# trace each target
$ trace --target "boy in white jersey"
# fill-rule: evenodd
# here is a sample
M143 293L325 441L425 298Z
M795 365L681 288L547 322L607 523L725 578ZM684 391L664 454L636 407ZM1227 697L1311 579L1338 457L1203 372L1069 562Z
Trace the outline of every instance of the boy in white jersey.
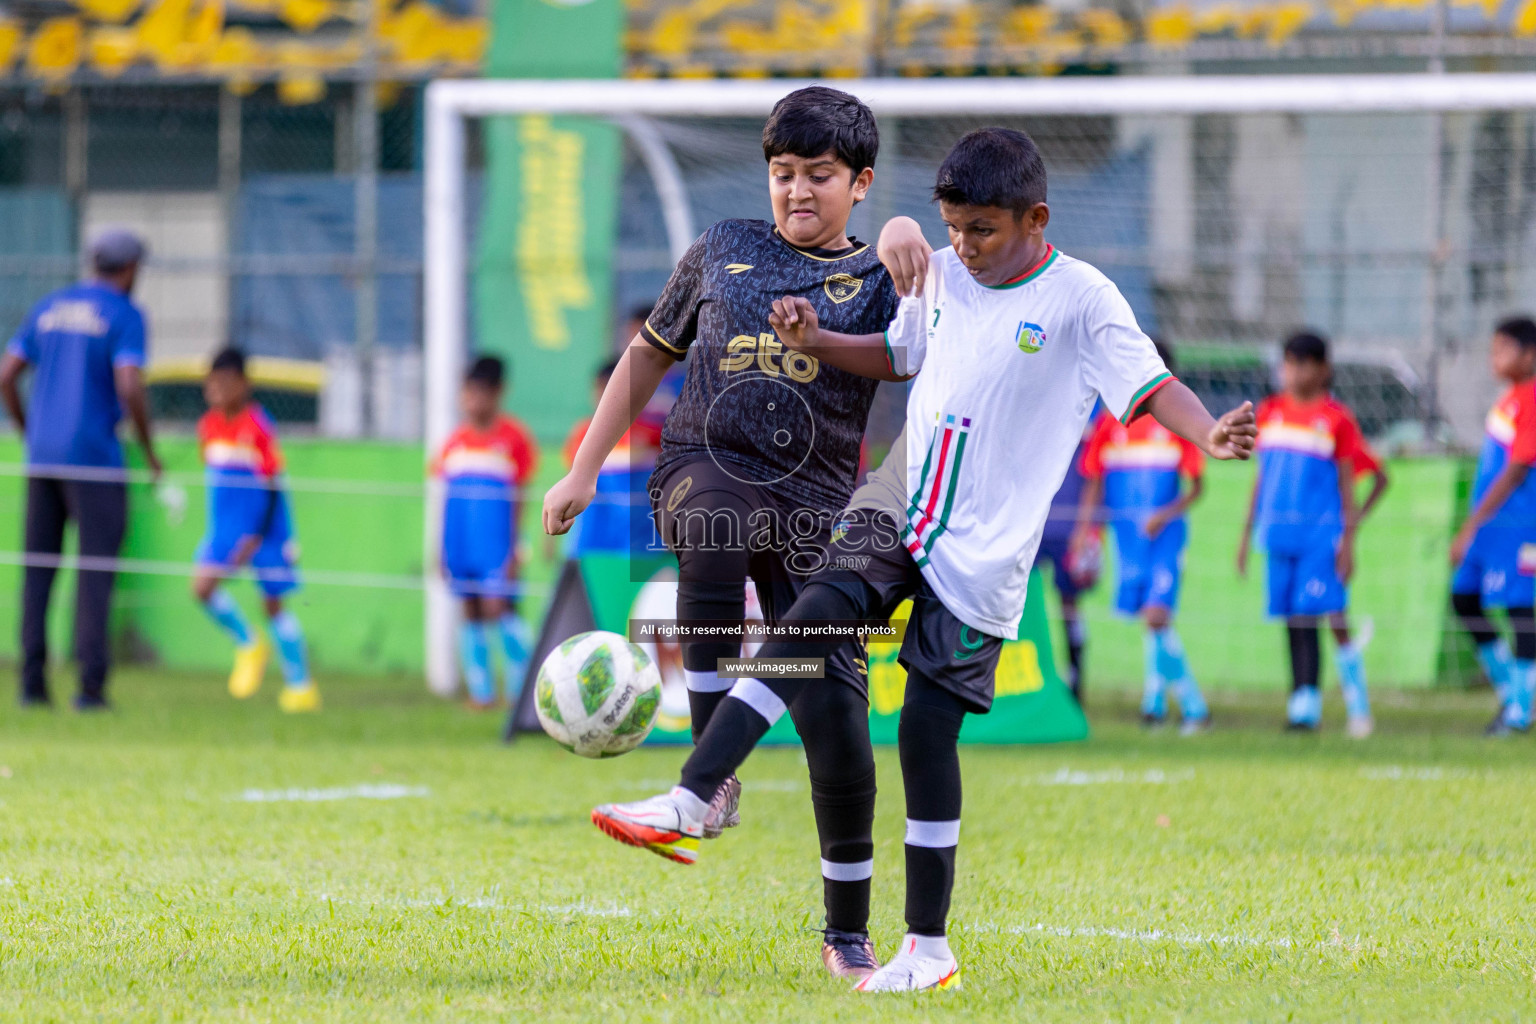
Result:
M899 660L909 672L898 738L907 803L907 934L892 961L856 986L866 992L951 986L959 972L945 936L960 820L958 737L965 713L985 713L992 703L994 671L1003 640L1018 635L1029 574L1052 500L1098 397L1122 420L1145 412L1216 459L1249 458L1256 433L1250 404L1213 420L1192 392L1171 377L1114 285L1095 269L1058 252L1046 242L1045 168L1035 144L1022 132L988 127L962 138L941 167L935 191L952 245L932 255L926 273L892 270L904 298L887 333L856 337L820 331L814 309L796 297L778 300L771 321L784 343L848 371L886 379L916 378L907 403L905 508L876 512L851 508L833 531L828 567L811 582L782 621L787 625L886 618L904 597L914 602ZM640 847L699 835L709 798L802 689L816 681L777 677L740 680L717 710L672 792L637 803L598 807L593 821L612 837ZM804 658L829 655L838 640L765 643L758 657ZM908 221L889 224L881 243L917 228Z

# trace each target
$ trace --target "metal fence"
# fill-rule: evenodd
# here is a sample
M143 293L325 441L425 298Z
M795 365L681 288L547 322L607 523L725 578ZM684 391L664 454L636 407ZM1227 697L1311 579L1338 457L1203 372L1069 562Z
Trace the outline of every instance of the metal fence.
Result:
M0 330L11 331L40 296L79 273L82 246L98 226L123 223L145 234L152 252L136 296L149 315L157 386L175 387L195 361L226 344L238 344L254 354L325 365L323 394L305 394L314 385L288 376L289 419L311 418L330 435L414 436L419 430L419 401L411 382L419 365L420 195L419 87L332 85L324 99L302 105L286 105L272 86L241 95L219 86L80 86L58 95L40 88L0 90Z
M1215 400L1260 394L1270 384L1278 343L1289 330L1307 326L1334 337L1340 357L1339 384L1371 432L1408 451L1474 445L1495 386L1483 366L1487 334L1499 316L1536 307L1536 134L1529 111L1492 110L1441 115L1296 115L1027 118L1017 121L1040 141L1051 174L1052 239L1111 274L1146 326L1180 347L1185 373ZM421 88L362 89L342 83L317 102L287 106L269 86L242 96L216 86L81 86L57 95L41 89L0 90L0 331L9 332L41 294L77 274L81 243L98 224L125 223L146 233L154 256L138 294L151 319L158 388L189 387L194 362L222 345L323 367L323 374L283 378L295 396L285 416L333 436L421 436ZM696 229L729 216L769 216L757 122L683 118L656 125L678 165ZM914 214L940 242L944 231L926 197L942 154L977 119L957 110L952 117L886 120L876 187L852 225L866 239L893 213ZM665 230L645 162L630 152L621 175L613 302L616 322L658 293L671 266Z

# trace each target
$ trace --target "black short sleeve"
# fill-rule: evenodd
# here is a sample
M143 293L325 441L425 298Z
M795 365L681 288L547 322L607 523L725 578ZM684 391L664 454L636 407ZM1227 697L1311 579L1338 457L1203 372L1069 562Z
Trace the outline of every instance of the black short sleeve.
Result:
M689 247L675 268L641 332L649 343L679 360L685 357L697 334L699 308L703 301L709 236L707 231Z

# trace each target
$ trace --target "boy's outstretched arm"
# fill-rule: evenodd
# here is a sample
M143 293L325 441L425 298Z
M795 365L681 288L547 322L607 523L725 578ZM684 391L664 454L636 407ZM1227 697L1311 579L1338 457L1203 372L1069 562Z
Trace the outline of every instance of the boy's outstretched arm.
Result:
M546 493L542 513L544 531L551 536L567 533L577 516L589 505L595 493L597 476L604 461L644 408L675 360L636 335L617 364L599 402L590 426L573 459L571 470Z
M880 235L876 252L892 277L898 296L921 296L928 271L929 261L932 251L923 234L920 225L910 217L898 216L887 222Z
M1146 410L1163 426L1194 444L1210 457L1219 460L1246 460L1251 457L1257 438L1256 420L1252 403L1247 402L1217 418L1213 418L1196 395L1176 378L1158 389L1147 399Z
M1457 532L1450 546L1450 560L1453 565L1460 565L1477 531L1493 517L1508 499L1525 482L1531 467L1521 462L1511 460L1499 474Z
M787 296L774 301L769 321L785 346L812 356L826 364L856 375L887 381L904 381L911 377L896 374L891 363L889 351L884 334L850 335L820 330L818 316L813 305L804 297Z

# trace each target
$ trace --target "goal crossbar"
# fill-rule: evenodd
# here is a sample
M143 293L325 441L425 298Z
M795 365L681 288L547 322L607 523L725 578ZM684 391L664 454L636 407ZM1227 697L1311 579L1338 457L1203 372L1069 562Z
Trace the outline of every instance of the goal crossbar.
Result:
M468 296L465 209L467 118L525 114L582 115L609 118L633 136L649 116L765 116L778 99L814 80L477 80L435 80L426 90L424 222L424 344L426 441L433 451L452 430L457 385L466 354ZM1400 74L908 79L836 79L824 83L855 94L882 116L998 115L1167 115L1293 113L1420 113L1536 108L1536 74L1458 74ZM429 568L427 574L427 663L429 684L435 692L450 693L454 688L453 604L445 589ZM429 488L427 566L434 564L438 518L436 488ZM686 211L667 210L668 235L678 235L687 222ZM655 158L646 160L654 175L667 161L655 154L654 139L637 139ZM689 240L668 237L674 255ZM663 201L677 196L659 180Z

